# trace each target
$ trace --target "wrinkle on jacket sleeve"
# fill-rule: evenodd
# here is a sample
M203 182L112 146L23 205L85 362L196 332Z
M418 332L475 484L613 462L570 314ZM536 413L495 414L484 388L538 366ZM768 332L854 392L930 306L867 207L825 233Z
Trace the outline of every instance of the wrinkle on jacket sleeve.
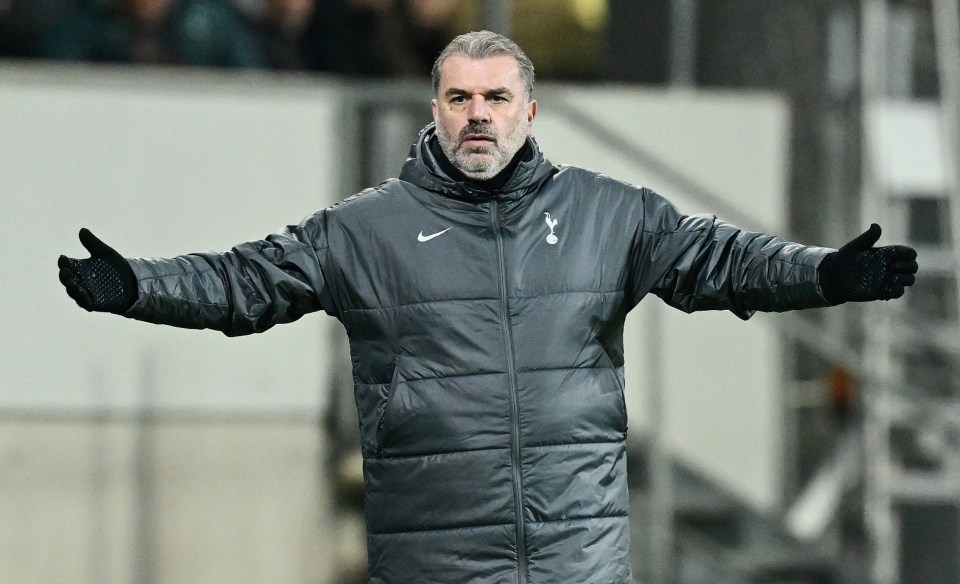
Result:
M331 314L336 312L323 272L322 259L326 254L325 214L320 210L296 226L291 226L262 240L239 244L226 253L202 252L170 258L128 259L138 281L139 299L125 316L139 320L185 328L207 328L219 330L230 336L261 332L277 324L291 322L310 312L322 309Z
M637 303L646 293L653 292L668 304L685 312L708 310L729 310L745 321L757 311L773 312L829 306L820 289L817 270L824 257L834 250L797 244L773 235L744 231L709 215L684 215L663 198L645 189L643 220L634 239L631 268L633 279L632 302Z

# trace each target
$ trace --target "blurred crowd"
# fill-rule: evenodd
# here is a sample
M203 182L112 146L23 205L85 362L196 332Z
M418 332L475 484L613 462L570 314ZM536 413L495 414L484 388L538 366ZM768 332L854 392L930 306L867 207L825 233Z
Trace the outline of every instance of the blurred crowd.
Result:
M237 67L285 70L323 71L362 76L418 76L428 72L433 59L448 39L458 12L457 0L0 0L0 57L49 59L96 62L188 65L199 67Z
M453 35L482 26L482 3L469 0L0 0L0 58L35 59L311 71L374 77L422 77L427 74L437 54ZM606 0L527 0L513 3L514 23L529 23L512 32L537 62L541 72L561 77L584 77L591 66L606 6Z

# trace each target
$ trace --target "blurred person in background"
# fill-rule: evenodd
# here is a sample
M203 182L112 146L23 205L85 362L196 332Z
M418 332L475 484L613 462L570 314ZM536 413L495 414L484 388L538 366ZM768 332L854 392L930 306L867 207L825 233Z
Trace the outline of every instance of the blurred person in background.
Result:
M306 68L304 42L311 42L304 34L315 11L315 0L265 0L264 14L259 24L258 30L262 43L263 52L270 67L276 70L297 70Z
M455 0L406 0L402 5L407 28L407 39L411 46L413 64L410 75L417 77L428 75L435 59L449 40L458 4Z
M45 44L44 56L50 58L82 61L222 67L264 67L267 63L254 33L249 24L233 6L224 0L111 0L103 2L89 0L88 4L53 30Z
M510 14L511 36L537 65L537 73L544 78L568 80L592 80L601 77L604 72L601 67L605 40L605 31L611 16L607 0L524 0L511 3ZM477 24L483 22L486 8L483 2L458 2L452 16L453 28L459 32L476 28ZM622 25L635 28L644 24L635 19ZM641 43L646 40L638 38L636 31L628 37L635 43ZM644 6L639 11L645 13L650 11L649 2L638 2Z
M61 20L75 12L81 0L0 0L0 57L25 58L37 57L43 54L44 43L49 33Z
M355 76L405 78L421 76L429 72L433 59L450 35L451 20L457 6L456 0L324 0L316 4L313 18L304 32L303 57L307 69Z
M362 449L369 580L374 583L471 582L630 584L623 329L627 313L650 293L682 311L727 310L746 320L759 311L782 311L897 298L914 282L916 251L904 246L875 247L881 232L876 224L838 250L800 245L772 235L745 232L710 215L684 215L659 194L578 167L554 165L545 158L530 132L537 113L533 64L515 42L483 30L454 38L433 66L433 123L423 129L398 177L312 215L265 240L240 244L226 253L205 252L168 259L126 259L85 229L79 233L90 259L59 258L60 281L80 307L160 324L220 330L228 335L254 334L321 309L342 321L349 340Z

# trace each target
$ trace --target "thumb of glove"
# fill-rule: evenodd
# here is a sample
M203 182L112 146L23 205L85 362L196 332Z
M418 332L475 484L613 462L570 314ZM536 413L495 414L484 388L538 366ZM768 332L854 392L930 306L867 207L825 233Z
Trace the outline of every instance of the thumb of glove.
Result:
M112 259L121 257L118 252L95 236L88 228L81 228L79 235L79 239L84 248L90 253L93 258L99 257Z
M870 250L879 239L881 235L882 231L878 224L874 223L867 230L840 248L837 253L847 255L843 252L860 252Z

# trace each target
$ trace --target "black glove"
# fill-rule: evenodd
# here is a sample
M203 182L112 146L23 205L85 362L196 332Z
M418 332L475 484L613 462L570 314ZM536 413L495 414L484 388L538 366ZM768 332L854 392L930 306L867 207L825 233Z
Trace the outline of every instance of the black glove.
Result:
M824 259L818 273L823 294L828 301L835 305L850 301L858 302L899 298L904 294L905 288L914 284L918 269L916 250L907 246L897 245L873 248L881 234L881 228L873 223L869 229Z
M66 289L69 296L75 300L79 306L89 311L113 312L119 314L125 312L136 302L138 295L136 278L131 267L119 253L101 241L84 227L79 233L79 238L82 244L91 254L91 258L78 260L61 255L58 260L59 278Z

